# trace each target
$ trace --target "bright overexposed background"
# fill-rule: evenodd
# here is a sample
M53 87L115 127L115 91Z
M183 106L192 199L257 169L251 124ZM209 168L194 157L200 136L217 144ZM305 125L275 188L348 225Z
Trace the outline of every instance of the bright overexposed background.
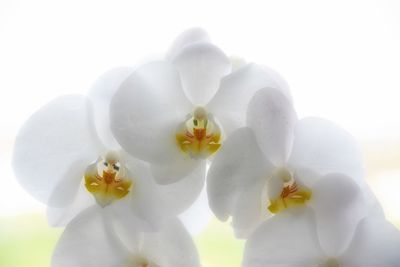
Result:
M395 0L329 1L285 1L252 1L182 0L110 1L0 0L0 223L0 266L9 267L31 266L38 267L48 266L52 248L61 230L47 228L44 216L44 207L22 190L13 176L10 163L14 138L20 126L39 107L60 94L85 93L99 74L113 67L134 65L164 53L175 36L187 28L199 25L209 32L214 42L227 53L270 66L280 72L290 84L299 116L320 116L333 120L353 134L362 145L369 182L384 208L388 219L399 226L400 219L400 67L400 2ZM214 220L196 239L204 265L208 267L239 267L243 243L233 240L229 227Z

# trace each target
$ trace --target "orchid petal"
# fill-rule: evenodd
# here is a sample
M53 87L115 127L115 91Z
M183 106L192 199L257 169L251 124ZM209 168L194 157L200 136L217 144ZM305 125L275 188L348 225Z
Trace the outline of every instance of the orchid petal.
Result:
M316 266L325 256L319 244L315 226L315 220L312 212L305 208L302 211L295 214L285 211L264 222L250 237L247 242L244 253L243 267L305 267Z
M175 161L162 164L158 164L156 163L151 165L152 173L157 183L164 185L178 182L184 178L188 176L196 176L195 172L198 168L198 171L205 170L205 161L202 162L198 160L190 158L189 156L182 156L181 158L177 158ZM205 172L202 177L205 178Z
M79 187L79 179L76 179L76 173L73 168L77 163L80 166L85 163L89 164L98 157L101 146L95 133L94 128L90 104L86 97L77 95L75 96L64 96L54 100L42 108L30 117L20 131L16 139L15 143L13 159L13 167L17 178L22 186L37 199L45 203L49 201L53 191L62 179L75 179L71 186ZM72 199L66 199L67 202Z
M109 206L110 214L116 218L126 221L133 221L144 231L156 231L161 227L165 220L176 216L188 208L194 201L200 193L204 183L205 168L204 164L200 166L190 175L185 179L178 182L166 185L161 185L156 183L153 178L149 164L135 159L124 154L124 159L126 167L129 171L129 176L132 181L132 186L131 191L126 199L122 199Z
M206 187L204 187L199 196L190 207L190 208L185 211L179 215L179 219L181 220L185 227L192 236L197 236L203 232L210 222L214 217L214 215L210 208L208 203L208 199Z
M247 115L247 125L254 130L259 146L264 153L275 165L282 166L285 164L292 145L293 137L293 130L297 121L297 116L292 105L285 95L279 90L271 88L266 88L258 91L253 97L249 104Z
M102 141L107 147L107 148L115 150L119 148L119 146L114 137L111 131L110 126L109 109L111 100L113 96L119 87L128 77L133 71L133 68L129 67L120 67L108 71L101 75L96 81L89 92L89 98L92 102L94 111L94 116L97 133Z
M201 42L209 42L210 40L209 36L208 36L207 32L200 28L192 28L185 31L178 36L173 43L168 52L166 57L168 60L172 60L179 54L182 49L189 45L196 44L194 43Z
M312 188L312 198L309 204L313 207L316 216L318 233L321 245L325 252L331 257L335 257L342 253L349 243L357 225L360 220L366 216L366 210L365 201L362 193L358 185L350 178L341 174L329 174L317 181Z
M49 198L47 204L48 206L56 208L64 208L73 202L79 190L79 187L83 180L84 173L86 168L91 162L87 163L88 162L77 162L72 164L64 177L55 185Z
M171 214L168 204L161 193L161 186L156 183L152 177L150 169L147 163L130 158L130 159L126 161L126 166L128 170L128 175L132 180L132 187L127 197L115 202L109 208L115 212L115 218L126 218L126 220L130 220L130 215L135 216L137 220L141 222L141 224L145 230L151 229L156 230L160 228L165 219L176 216L176 214Z
M232 215L232 225L235 231L236 238L246 239L260 223L272 215L269 212L267 208L267 201L263 202L264 199L262 198L265 185L265 181L262 179L258 179L244 187L242 191L238 195L236 199L235 206Z
M181 123L185 121L186 115L192 111L191 105L186 98L181 88L178 74L173 66L165 62L153 62L141 67L136 71L124 82L115 95L111 103L110 110L111 128L117 140L123 148L132 155L144 160L151 162L164 163L173 161L180 158L184 155L179 149L176 143L175 134L178 127Z
M253 224L259 222L252 219L261 219L263 211L261 207L262 194L254 195L257 185L261 191L269 174L275 167L266 160L259 148L252 131L248 128L241 128L233 133L226 141L216 156L209 170L207 178L207 188L209 199L209 204L215 215L221 220L225 221L230 216L241 216L241 211L249 209L251 221L235 218L236 224L241 227L253 227Z
M171 219L170 221L166 222L161 230L156 233L144 233L143 244L141 249L144 254L155 261L159 266L174 267L185 267L189 266L198 267L200 266L199 259L196 248L191 237L182 224L178 219Z
M399 266L400 258L400 231L387 221L381 219L365 218L359 223L352 241L345 253L341 256L342 262L344 266L359 267L374 267L378 266L393 267Z
M357 181L363 179L363 174L362 155L356 141L350 134L333 123L323 119L311 117L299 120L295 128L295 134L292 152L290 157L289 164L297 168L305 167L321 175L324 175L332 172L343 173L353 178Z
M195 201L199 196L202 191L205 182L206 168L206 163L207 162L203 161L189 174L183 179L174 183L169 184L165 185L159 185L161 193L164 197L164 201L168 203L170 212L174 214L179 214L187 210Z
M360 187L364 195L366 202L368 216L370 216L378 219L379 218L384 219L385 217L384 211L383 208L381 204L372 190L369 186L365 180L364 183L361 183Z
M273 71L262 67L253 63L251 63L237 69L237 70L226 76L221 81L220 88L208 104L207 109L209 112L214 113L222 125L225 132L228 135L237 128L245 126L246 122L246 110L251 99L258 90L269 87L281 90L290 99L291 99L288 88L285 81L277 74Z
M94 207L84 212L69 224L58 242L52 257L51 267L58 267L118 267L122 266L123 260L129 256L126 251L120 249L113 237L107 229L101 212L99 207Z
M84 210L96 204L96 203L93 197L87 190L81 177L81 182L76 193L72 195L73 197L72 201L66 205L60 206L56 205L47 207L47 219L50 226L57 227L61 227L65 226ZM59 197L59 195L67 195L68 190L64 190L67 192L63 192L63 186L58 186L54 191L52 197L53 198ZM54 201L52 198L50 201Z
M230 69L230 61L218 47L208 43L196 43L189 46L184 47L179 54L175 57L173 62L180 74L183 88L186 94L192 103L197 106L203 106L208 103L218 90L221 78L229 73Z

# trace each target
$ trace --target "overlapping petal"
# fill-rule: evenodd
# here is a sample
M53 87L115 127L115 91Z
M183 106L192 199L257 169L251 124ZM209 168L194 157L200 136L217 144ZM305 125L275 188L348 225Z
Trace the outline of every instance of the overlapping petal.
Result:
M238 224L241 228L248 228L252 227L254 222L246 218L240 219L244 215L250 215L251 219L262 218L262 194L254 194L263 190L269 171L274 168L272 164L268 162L259 148L253 133L250 128L241 128L233 133L216 156L209 170L207 178L207 187L209 199L209 205L217 217L221 220L227 220L229 216L235 215L234 224Z
M200 42L210 42L210 38L207 33L207 32L200 28L192 28L187 30L182 33L175 39L168 52L167 53L166 57L168 60L172 60L179 54L182 49L189 45L191 45Z
M165 163L156 163L151 166L153 175L155 180L160 184L169 184L177 182L183 178L181 177L193 176L194 171L197 170L197 173L202 172L201 177L204 178L205 176L205 162L201 162L195 159L193 159L187 155L182 155L182 157L174 159L176 161Z
M329 174L318 180L312 188L312 198L310 205L315 212L316 217L318 234L321 246L328 255L333 256L339 256L348 245L352 237L358 222L367 215L365 201L364 197L358 185L350 178L342 174Z
M137 167L133 168L132 164L129 164L129 175L132 180L132 187L128 196L114 203L113 203L108 207L106 207L115 219L120 220L130 220L129 218L134 217L136 222L140 222L140 227L147 231L153 231L159 228L165 219L166 218L174 216L176 214L171 214L168 208L168 203L164 202L163 196L160 192L159 187L152 178L149 168L144 166L137 166L144 163L136 163Z
M204 188L206 171L206 162L202 161L190 174L188 174L185 178L170 184L160 185L160 193L165 197L164 201L169 205L169 209L172 214L179 214L183 212L189 208L199 196L203 189Z
M57 227L63 227L73 220L76 216L86 209L95 205L95 201L92 195L88 193L87 188L86 190L85 186L81 176L81 180L78 189L74 189L76 188L71 186L63 189L62 185L53 191L52 197L56 196L61 193L72 200L68 203L63 203L63 205L47 206L47 219L50 226ZM72 195L68 195L70 190L76 190L76 193ZM69 186L66 179L64 186ZM64 190L66 192L61 192Z
M185 119L186 114L190 113L192 109L181 88L179 75L175 68L169 63L165 62L154 62L143 66L136 70L121 86L113 98L110 108L111 124L111 128L116 138L121 146L132 155L139 158L150 162L165 163L169 163L181 158L183 154L179 150L176 144L175 135L177 128Z
M308 208L304 207L284 211L263 223L248 239L245 250L243 266L328 266L364 267L383 266L393 267L399 264L400 232L392 225L382 218L366 217L366 203L361 190L354 180L341 174L329 174L316 182L313 188L313 198Z
M342 173L358 181L363 180L364 176L361 151L355 139L347 132L333 123L327 120L313 117L309 117L304 119L299 120L294 131L294 139L292 151L290 157L289 163L294 169L307 166L306 167L319 174L324 175L333 172Z
M150 258L154 258L159 266L174 267L188 267L186 266L200 267L199 259L196 248L191 237L182 224L178 219L173 219L163 225L165 226L157 233L145 233L144 236L141 250L145 255L149 255Z
M190 100L195 106L203 106L207 104L215 94L219 87L221 78L229 73L231 68L229 60L220 49L210 43L198 42L183 48L173 61L174 65L179 71L183 89Z
M229 135L235 129L245 126L246 122L246 112L249 102L257 91L264 88L274 88L281 91L286 95L288 99L291 99L288 87L286 83L278 74L271 70L253 63L251 63L239 68L223 78L221 81L220 87L215 95L207 105L207 110L215 114L215 115L224 127L224 131Z
M121 224L118 220L109 221L105 214L98 207L94 207L84 212L68 225L57 245L52 260L52 267L74 266L75 267L93 267L102 266L106 267L137 266L143 266L138 263L149 264L144 266L160 266L173 267L200 266L197 252L190 236L179 221L176 219L172 219L165 223L159 231L151 233L144 233L137 230L135 221L131 222L130 226Z
M251 100L247 112L247 125L254 130L259 146L264 153L265 156L277 166L284 166L291 150L293 139L293 130L297 121L297 116L292 105L286 96L279 90L271 88L267 88L258 91Z
M96 129L97 134L101 140L103 144L107 146L111 151L111 149L116 150L120 148L114 137L110 129L109 107L113 96L119 87L128 77L134 70L133 68L129 67L118 67L110 70L102 74L95 82L87 95L92 103L94 118Z
M80 180L76 178L76 173L83 172L85 167L81 162L91 162L96 159L102 148L96 135L90 103L86 97L77 95L75 96L65 96L57 98L42 108L29 118L20 131L15 141L13 160L13 167L17 178L22 186L37 199L45 203L54 204L71 201L69 196L59 200L49 203L53 190L61 183L63 179L74 179L68 182L76 184L75 188L77 191Z
M179 215L179 218L182 222L190 234L196 236L202 233L206 228L214 217L214 215L210 208L208 203L208 199L206 187L204 187L200 194L190 207L189 209Z
M296 214L288 212L285 212L266 221L251 235L246 244L242 266L245 267L273 267L277 266L288 267L305 267L316 266L326 256L319 245L318 236L315 227L315 222L313 214L311 210L305 209Z
M113 234L107 227L104 219L99 207L93 207L83 213L74 220L66 229L58 242L56 247L53 253L51 265L53 267L118 267L123 266L123 261L130 255L125 251L123 247L119 245Z
M235 231L235 235L239 238L247 238L250 233L259 225L259 223L268 218L272 215L267 209L267 201L263 202L264 199L262 198L265 185L265 182L262 178L253 183L250 183L245 187L241 189L239 194L236 197L236 204L232 212L232 225Z
M16 142L14 154L14 165L15 171L22 185L37 198L48 205L48 219L50 224L54 226L64 226L83 210L97 203L95 199L85 187L83 180L87 167L92 164L100 157L104 156L108 151L97 137L93 120L91 103L86 96L66 96L54 100L36 113L31 117L20 132ZM205 166L193 169L187 180L164 186L159 185L155 182L149 164L131 158L121 151L115 153L120 154L122 167L127 169L129 173L127 179L132 179L133 185L127 197L115 200L103 209L114 209L120 219L127 218L131 221L133 216L143 229L156 229L163 220L177 215L191 205L203 187Z
M187 178L171 184L165 185L161 185L155 182L149 164L124 155L126 166L129 170L129 176L132 180L132 186L131 193L124 199L117 201L108 207L113 217L122 220L134 221L139 224L141 228L147 231L153 231L159 229L166 220L181 213L189 207L199 195L204 185L204 176L205 166L197 168Z
M399 265L400 259L400 231L390 223L383 219L369 218L365 218L359 223L351 243L344 254L340 257L344 266L359 267L374 267L378 266L395 267Z

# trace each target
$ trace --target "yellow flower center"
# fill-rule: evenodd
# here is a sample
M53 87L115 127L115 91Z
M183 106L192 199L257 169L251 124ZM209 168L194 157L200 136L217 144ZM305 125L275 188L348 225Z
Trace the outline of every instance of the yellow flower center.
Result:
M282 169L277 172L277 178L282 180L282 188L279 195L270 197L270 204L267 209L272 213L278 213L290 207L292 207L306 204L306 202L310 200L312 195L312 191L307 188L303 186L299 186L295 180L290 172L285 169Z
M221 133L220 129L217 124L207 113L205 109L201 107L197 107L194 112L192 117L186 121L181 125L176 133L176 138L177 144L182 151L187 154L193 158L206 158L216 152L220 148L221 144Z
M328 258L324 263L318 265L317 267L340 267L340 265L336 259L332 258Z
M88 166L84 176L86 189L93 195L96 201L100 206L104 207L110 204L115 200L124 198L130 191L133 182L126 176L126 170L119 161L117 154L113 152L109 152L104 158L99 158L95 163Z
M159 267L159 265L155 264L156 263L150 261L145 257L143 255L137 254L139 255L134 255L133 257L129 259L128 263L123 266L124 267Z

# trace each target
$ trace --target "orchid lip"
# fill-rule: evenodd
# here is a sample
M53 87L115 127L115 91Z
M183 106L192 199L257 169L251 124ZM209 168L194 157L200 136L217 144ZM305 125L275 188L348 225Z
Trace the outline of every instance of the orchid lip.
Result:
M196 107L192 115L189 115L189 119L185 121L179 126L175 136L176 138L177 144L181 151L186 154L195 159L206 158L218 151L221 145L221 133L220 128L212 116L202 107Z
M123 267L158 267L160 266L156 264L148 259L143 255L139 254L135 255L131 258L129 260L126 266L125 264Z
M88 166L84 175L86 189L93 195L97 203L102 207L106 207L116 200L122 199L128 195L132 186L132 181L126 175L126 168L122 165L116 152L110 151L104 157L100 157L96 162Z
M316 266L317 267L340 267L340 265L336 259L334 258L328 258L325 262Z
M292 173L285 168L279 168L275 174L277 178L282 180L282 187L279 196L271 196L270 203L268 210L272 213L276 214L288 208L298 206L304 205L311 199L312 195L312 191L304 186L299 184L295 179Z

